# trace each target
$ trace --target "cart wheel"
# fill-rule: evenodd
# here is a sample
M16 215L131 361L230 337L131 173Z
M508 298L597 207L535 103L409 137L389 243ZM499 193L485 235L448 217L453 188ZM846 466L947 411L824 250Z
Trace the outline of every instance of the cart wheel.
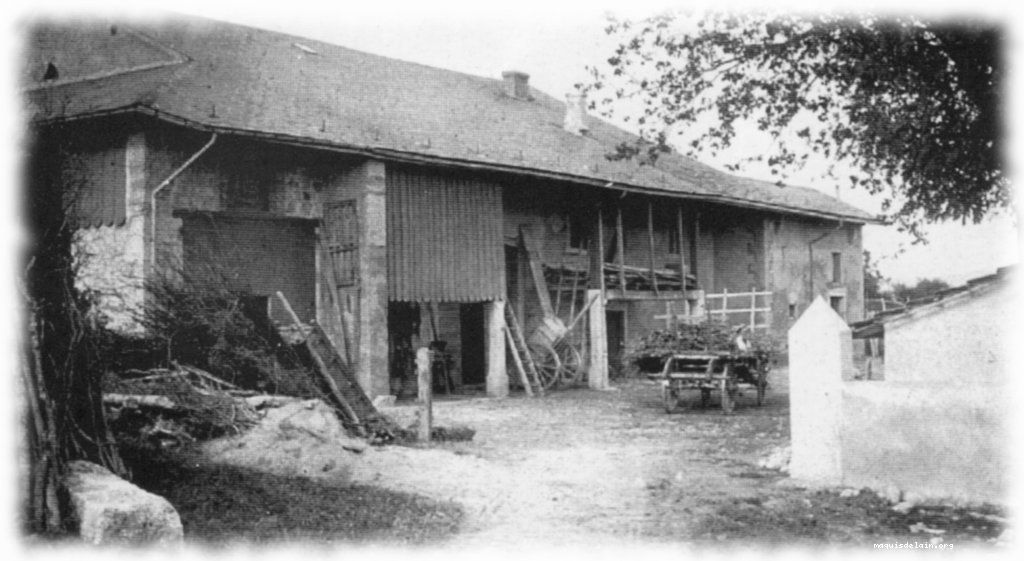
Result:
M584 373L582 356L575 346L568 344L561 350L560 354L563 364L563 368L561 382L569 384L574 384L581 381Z
M735 407L735 403L729 387L728 368L727 366L723 372L723 378L720 385L721 401L722 410L724 414L731 414Z
M576 381L581 371L582 360L577 350L571 345L565 345L557 349L548 345L542 349L533 349L534 361L542 384L545 389L550 388L558 383L570 383Z
M701 388L701 408L707 408L709 401L710 403L711 390L705 388Z
M672 414L677 411L679 403L679 398L675 391L670 386L664 386L662 389L662 393L663 403L666 413Z

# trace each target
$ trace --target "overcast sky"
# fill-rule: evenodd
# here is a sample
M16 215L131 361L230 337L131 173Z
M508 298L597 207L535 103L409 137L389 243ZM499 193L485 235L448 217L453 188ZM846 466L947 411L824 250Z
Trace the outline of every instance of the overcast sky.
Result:
M564 3L527 0L494 4L435 1L415 3L406 2L312 3L299 0L256 3L226 2L215 3L186 0L172 3L87 3L45 2L48 13L118 13L159 8L219 19L308 37L369 52L484 76L499 77L502 70L515 69L529 73L531 84L559 99L586 76L584 66L599 64L608 57L613 44L603 31L606 13L635 18L656 13L671 5L640 0L626 2ZM979 225L965 227L955 223L927 227L930 245L910 247L908 237L897 234L894 228L870 226L865 229L865 248L881 259L882 272L897 281L911 283L920 278L940 278L954 285L1018 261L1018 235L1007 216ZM986 15L1011 22L1012 38L1017 43L1017 14L977 2L954 4L922 2L900 6L911 13L955 17L965 13ZM810 172L789 177L788 183L810 186L834 195L835 185ZM843 190L842 198L868 211L879 212L879 202L863 192ZM764 168L743 170L742 175L774 180ZM761 145L754 136L744 150L757 151ZM1012 67L1017 68L1017 48L1009 49ZM1011 110L1018 122L1019 110ZM705 159L711 165L720 163Z

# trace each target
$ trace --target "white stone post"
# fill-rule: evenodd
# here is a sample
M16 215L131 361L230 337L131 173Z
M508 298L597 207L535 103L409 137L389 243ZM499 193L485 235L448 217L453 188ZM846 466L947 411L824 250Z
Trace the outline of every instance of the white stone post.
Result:
M602 390L608 388L608 361L607 338L605 304L601 290L586 290L586 302L594 301L589 310L589 353L588 384L590 388Z
M420 405L420 414L418 438L420 442L427 442L431 441L432 417L432 389L433 383L431 367L431 351L425 347L417 349L415 361L417 374L418 394Z
M820 295L801 316L788 332L790 392L790 410L792 453L790 471L792 477L821 483L840 484L842 480L840 435L842 402L842 386L844 374L852 370L852 341L850 329Z
M506 355L504 327L504 309L506 302L499 300L485 303L486 369L486 392L489 397L507 397L509 392L509 384L506 366Z

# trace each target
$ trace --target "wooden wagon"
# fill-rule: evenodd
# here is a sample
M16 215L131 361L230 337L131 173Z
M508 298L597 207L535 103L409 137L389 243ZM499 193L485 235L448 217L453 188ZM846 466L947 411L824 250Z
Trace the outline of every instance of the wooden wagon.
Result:
M699 390L701 394L701 406L706 408L713 392L718 392L723 413L728 414L734 410L736 399L746 390L756 390L756 402L759 407L763 403L767 384L767 377L770 366L767 361L758 354L745 352L711 352L677 353L666 359L661 373L650 376L660 380L663 404L669 414L678 409L682 394L686 390Z

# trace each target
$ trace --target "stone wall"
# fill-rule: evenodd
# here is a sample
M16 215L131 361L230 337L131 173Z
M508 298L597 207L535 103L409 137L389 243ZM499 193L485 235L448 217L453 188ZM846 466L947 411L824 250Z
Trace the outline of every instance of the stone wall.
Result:
M82 228L76 231L72 250L75 258L77 288L95 298L96 310L111 329L125 333L141 333L141 328L137 320L145 301L144 281L147 262L144 238L146 228L149 223L145 205L146 179L145 167L147 155L144 135L137 133L123 136L120 151L125 160L125 174L122 187L126 202L125 222L120 225L109 225ZM82 158L90 158L90 152L77 155Z
M1006 336L1009 328L1019 323L1018 285L1007 279L975 287L967 292L952 296L943 301L912 311L904 316L885 323L885 379L893 381L980 385L1005 384L1003 377L1007 370L1008 346L1014 344Z
M789 331L792 456L790 471L793 477L839 486L866 487L911 501L952 501L966 503L1005 502L1008 482L1008 416L1011 409L1007 385L1001 371L1005 350L977 340L970 323L960 323L958 314L935 313L927 323L953 337L944 341L949 347L966 348L978 345L989 350L998 359L986 367L999 372L978 374L978 367L952 373L948 367L956 363L945 354L901 365L896 372L887 364L885 381L852 380L851 332L824 300L819 297ZM917 343L909 338L887 341L887 350ZM983 297L973 310L981 314L987 303Z
M783 334L819 295L828 303L830 295L843 297L844 320L851 323L863 318L863 257L860 225L802 219L794 217L766 215L764 223L764 247L767 290L772 291L772 331ZM833 252L841 255L841 278L839 282L833 282Z

